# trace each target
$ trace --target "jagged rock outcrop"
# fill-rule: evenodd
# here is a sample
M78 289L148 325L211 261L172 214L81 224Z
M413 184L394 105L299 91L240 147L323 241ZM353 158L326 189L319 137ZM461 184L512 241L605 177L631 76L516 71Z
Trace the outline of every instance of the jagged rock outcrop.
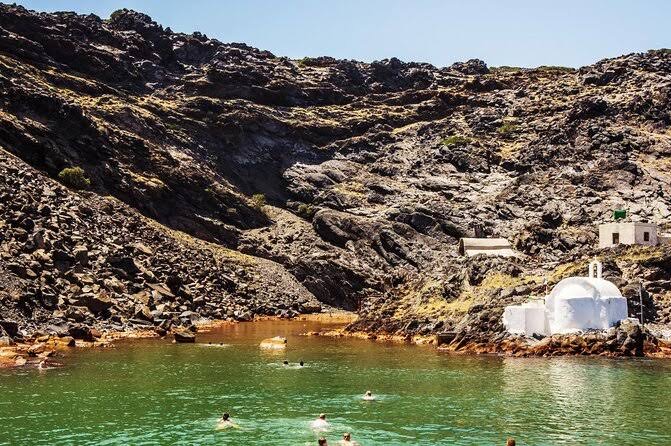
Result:
M608 217L611 209L625 206L635 218L667 221L671 216L669 157L671 153L671 53L661 50L604 60L578 70L547 67L534 69L490 68L476 59L442 68L394 59L365 63L327 57L292 60L241 44L223 43L199 33L174 33L140 13L121 9L107 19L70 13L35 13L18 6L0 5L0 145L14 156L3 154L0 257L0 319L17 319L26 327L43 328L53 319L93 324L108 320L116 326L189 321L199 316L249 319L254 314L289 314L317 309L317 302L362 312L355 328L405 333L426 333L449 330L498 332L497 314L504 304L528 298L567 273L578 271L594 253L613 259L607 271L628 290L642 278L650 294L646 317L658 322L669 321L668 249L597 252L595 223ZM525 257L505 262L458 258L457 238L474 233L507 237ZM91 185L85 192L67 190L49 181L70 166L82 167ZM191 246L172 236L166 227L213 244Z

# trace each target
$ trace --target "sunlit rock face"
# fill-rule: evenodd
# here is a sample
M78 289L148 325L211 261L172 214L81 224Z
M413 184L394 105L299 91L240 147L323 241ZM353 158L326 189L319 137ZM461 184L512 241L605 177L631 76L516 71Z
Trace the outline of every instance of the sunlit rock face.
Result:
M541 335L564 334L593 329L607 329L628 316L627 301L621 294L618 288L611 282L601 278L601 263L593 262L590 266L590 277L569 277L559 282L545 299L530 302L520 305L505 307L503 321L506 328L510 333L530 335L536 334Z

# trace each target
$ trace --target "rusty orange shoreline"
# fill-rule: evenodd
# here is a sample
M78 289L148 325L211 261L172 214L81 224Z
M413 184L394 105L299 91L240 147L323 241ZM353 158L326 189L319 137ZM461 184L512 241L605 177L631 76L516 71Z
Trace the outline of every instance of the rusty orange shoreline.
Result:
M89 341L66 336L62 337L47 335L30 338L24 341L9 345L0 346L0 368L7 368L28 366L53 365L57 363L56 357L75 348L106 348L114 346L113 342L118 340L160 338L167 336L175 332L184 331L180 328L162 335L153 329L142 329L122 331L114 331L100 332L92 328L93 340ZM314 321L328 323L339 323L346 324L355 320L357 315L347 312L327 312L302 315L289 319L293 321ZM248 322L235 322L223 320L212 320L196 323L197 332L206 333L218 327ZM255 317L254 322L258 321L287 320L276 316Z
M303 333L307 336L347 337L380 342L421 345L435 345L437 350L454 354L483 355L500 355L520 357L537 356L543 357L554 356L573 356L582 355L616 357L629 356L604 349L597 339L586 335L551 336L537 342L531 342L516 338L495 342L481 342L443 343L438 335L405 335L372 333L360 331L348 331L341 327ZM116 340L162 338L180 330L175 330L162 336L153 329L137 329L139 330L99 332L93 330L95 337L92 341L75 339L70 336L61 337L46 335L37 337L12 345L0 346L0 368L5 368L47 365L57 363L55 358L75 348L106 348L114 346ZM289 320L296 321L314 321L327 323L348 324L356 320L358 315L348 312L326 312L298 316ZM646 341L643 348L643 356L650 358L671 358L671 340L655 339L655 343ZM222 320L213 320L196 323L197 333L206 333L221 326L245 323ZM275 316L256 317L253 322L261 321L286 320Z

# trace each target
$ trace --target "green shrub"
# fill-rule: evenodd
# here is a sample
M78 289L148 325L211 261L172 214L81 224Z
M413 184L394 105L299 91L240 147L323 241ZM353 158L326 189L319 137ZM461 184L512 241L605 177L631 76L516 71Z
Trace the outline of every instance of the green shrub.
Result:
M501 126L497 128L497 132L501 135L505 136L511 134L515 132L519 129L519 127L516 123L508 121L504 122Z
M537 71L550 72L571 73L576 71L576 69L571 67L559 66L551 66L543 65L536 68Z
M441 140L442 144L448 147L462 146L470 143L474 140L468 137L459 135L454 135Z
M255 210L261 211L266 204L266 199L263 193L258 193L253 195L252 195L251 199L252 205L251 203L252 208L257 209Z
M299 205L297 211L297 215L298 215L303 218L309 220L311 220L314 215L316 212L316 210L312 205L303 203Z
M519 72L524 70L525 69L521 67L511 66L501 66L497 67L490 67L490 71L494 73L500 72L498 73L515 72Z
M58 177L59 181L66 186L75 189L84 189L90 187L90 180L86 178L84 170L80 167L71 167L69 168L65 168L59 172Z

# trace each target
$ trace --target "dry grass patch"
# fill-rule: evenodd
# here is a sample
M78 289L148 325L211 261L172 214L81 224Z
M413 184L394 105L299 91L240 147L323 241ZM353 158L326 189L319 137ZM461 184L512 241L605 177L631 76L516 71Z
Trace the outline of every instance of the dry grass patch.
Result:
M510 275L498 272L494 272L487 275L480 285L473 288L481 290L488 290L514 287L524 285L534 285L542 282L542 278L538 276L524 276L514 277Z
M567 277L574 276L578 274L582 271L586 271L591 260L582 260L584 261L572 262L568 263L557 266L548 276L548 283L555 283Z
M357 198L364 198L366 189L363 184L353 181L346 181L348 182L339 183L333 187L333 190L342 195Z
M664 250L659 247L645 246L633 246L628 249L626 253L616 258L616 260L620 260L628 262L639 263L653 260L657 260L663 258L664 254Z

